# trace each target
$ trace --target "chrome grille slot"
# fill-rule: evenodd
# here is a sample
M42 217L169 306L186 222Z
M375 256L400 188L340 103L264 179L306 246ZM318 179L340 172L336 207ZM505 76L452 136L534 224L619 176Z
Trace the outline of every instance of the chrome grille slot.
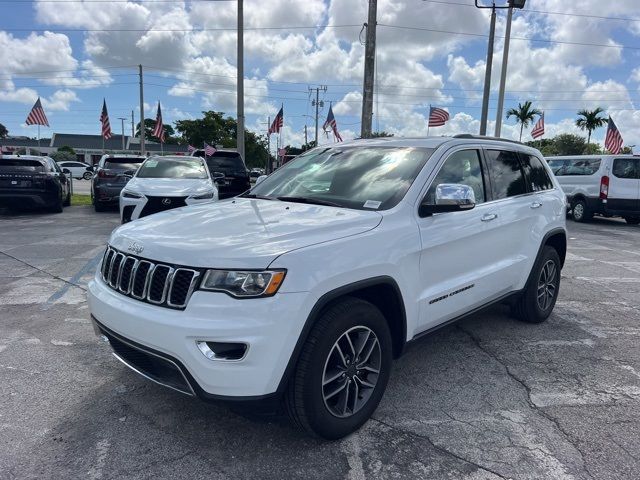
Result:
M110 267L109 279L108 284L113 288L117 288L119 277L120 276L122 260L126 257L121 253L116 253L113 258L112 263Z
M132 297L139 299L144 299L146 296L146 292L149 279L149 274L154 266L150 261L141 260L138 264L136 269L132 287Z
M105 252L100 270L100 274L105 283L111 288L122 294L140 301L175 309L184 309L197 285L202 272L197 269L152 262L135 256L127 255L109 246Z
M150 276L150 281L148 291L147 300L156 304L164 303L173 271L173 269L166 265L156 265Z
M120 278L118 284L118 289L123 293L127 294L131 291L132 275L133 271L138 261L133 257L127 257L122 264Z

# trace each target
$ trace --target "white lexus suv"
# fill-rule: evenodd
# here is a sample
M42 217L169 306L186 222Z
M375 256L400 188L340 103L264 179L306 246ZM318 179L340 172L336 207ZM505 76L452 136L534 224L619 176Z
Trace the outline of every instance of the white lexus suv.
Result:
M154 156L145 160L125 186L120 193L119 204L122 224L148 215L188 205L193 205L212 202L218 200L218 189L204 159L187 156Z
M557 298L566 249L565 196L538 151L522 144L463 134L452 138L362 140L315 148L294 159L241 196L210 204L162 213L119 227L111 236L101 266L89 286L90 309L96 332L111 344L117 359L148 379L183 393L210 400L274 403L282 401L294 422L315 435L330 439L342 437L360 427L373 414L387 385L393 359L401 355L407 344L435 329L494 302L510 302L514 315L527 322L542 322L550 315Z

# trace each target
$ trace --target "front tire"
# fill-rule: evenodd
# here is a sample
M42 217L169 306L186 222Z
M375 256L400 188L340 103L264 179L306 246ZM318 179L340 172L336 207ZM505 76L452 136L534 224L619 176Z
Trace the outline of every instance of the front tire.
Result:
M534 266L524 291L514 305L513 312L516 317L521 320L530 323L540 323L546 320L551 313L554 307L559 293L561 264L559 256L557 252L553 247L545 246L540 257Z
M572 216L574 221L582 223L590 221L593 217L593 213L588 209L585 201L579 198L574 204L572 210Z
M87 172L84 173L82 178L85 180L91 180L93 176L93 173L87 171Z
M326 310L314 326L304 345L285 397L286 409L293 422L310 434L328 439L339 439L356 430L366 422L376 409L382 397L388 381L392 359L392 341L388 324L379 309L370 303L356 298L347 297Z
M67 207L71 205L71 192L69 191L66 196L65 199L63 206Z

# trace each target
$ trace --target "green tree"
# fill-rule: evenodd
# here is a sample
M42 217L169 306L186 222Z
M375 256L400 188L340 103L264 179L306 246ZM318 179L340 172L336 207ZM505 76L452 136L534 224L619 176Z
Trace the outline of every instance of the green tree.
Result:
M67 152L73 155L76 155L76 153L74 149L72 147L68 146L62 146L57 149L57 152Z
M370 138L378 138L389 137L393 137L394 135L393 133L389 133L385 131L381 131L377 132L372 132Z
M590 140L592 132L598 128L604 126L607 121L607 117L602 117L599 115L605 111L602 108L598 107L594 110L590 111L585 109L578 111L579 118L578 118L575 123L582 131L587 130L588 134L587 141L587 145L590 144Z
M77 157L75 153L72 153L66 150L62 150L58 149L59 150L55 152L50 155L56 162L69 161L77 161Z
M600 154L604 153L603 150L599 144L595 143L593 144L586 144L584 149L582 153L585 154Z
M0 138L6 138L8 134L8 131L6 127L2 124L0 124Z
M542 115L541 111L532 107L532 101L525 101L524 104L518 103L518 107L509 109L506 114L506 118L508 119L513 116L516 118L516 122L520 124L520 134L519 139L522 140L523 128L528 126L534 120L536 115Z
M586 147L586 143L584 137L572 134L562 134L557 136L553 139L556 155L580 155L584 153Z
M188 120L180 120L175 122L176 129L181 136L179 141L201 148L205 142L211 145L220 145L224 148L236 148L236 141L237 125L236 120L230 117L225 117L223 112L206 111L202 112L203 118ZM265 167L269 155L267 148L267 140L265 136L258 135L245 129L245 163L247 167Z
M154 141L159 142L159 139L153 135L156 123L155 119L145 118L144 122L145 126L145 138ZM178 140L175 136L175 130L171 125L167 124L162 124L165 131L165 144L179 144ZM140 122L136 126L136 131L135 136L140 138Z

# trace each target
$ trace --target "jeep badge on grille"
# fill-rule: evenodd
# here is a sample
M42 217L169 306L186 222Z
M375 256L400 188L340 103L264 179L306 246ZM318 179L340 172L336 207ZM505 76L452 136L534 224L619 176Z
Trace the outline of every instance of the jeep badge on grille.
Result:
M134 241L135 242L132 242L128 245L127 250L136 254L140 254L144 249L143 245Z

